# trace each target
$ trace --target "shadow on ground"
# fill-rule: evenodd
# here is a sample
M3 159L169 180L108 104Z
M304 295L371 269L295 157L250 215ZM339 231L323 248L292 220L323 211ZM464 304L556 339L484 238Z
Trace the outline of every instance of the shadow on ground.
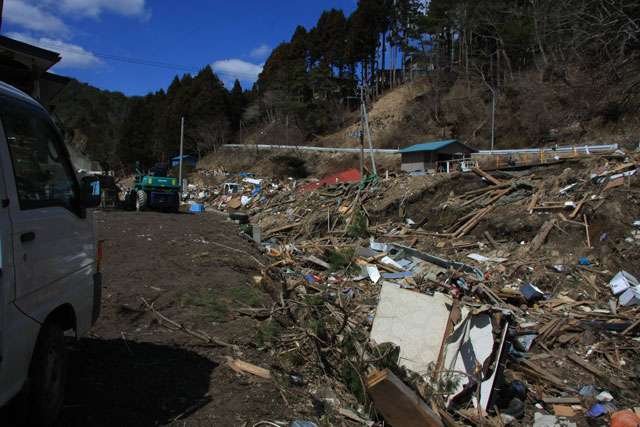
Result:
M211 401L208 395L211 375L217 364L191 351L148 343L141 343L124 340L106 340L85 338L70 347L68 379L64 405L55 427L80 426L135 426L142 427L162 425L186 417Z

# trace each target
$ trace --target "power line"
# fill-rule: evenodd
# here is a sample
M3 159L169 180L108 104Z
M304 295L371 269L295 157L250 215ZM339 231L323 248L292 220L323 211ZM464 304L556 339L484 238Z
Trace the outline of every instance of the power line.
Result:
M46 48L50 48L63 51L110 60L136 64L183 71L197 72L201 70L200 68L175 64L161 62L141 59L114 55L105 53L91 52L60 45L44 43L39 41L33 41L30 43ZM224 74L232 76L242 76L252 78L259 77L255 74L236 72L232 72L221 70L213 70L218 74Z

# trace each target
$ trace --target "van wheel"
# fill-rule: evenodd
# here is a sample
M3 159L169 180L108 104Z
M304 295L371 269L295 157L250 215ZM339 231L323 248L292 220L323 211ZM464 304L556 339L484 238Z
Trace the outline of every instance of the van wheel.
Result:
M138 211L142 211L146 210L148 202L148 197L146 192L142 190L138 190L137 194L136 195L136 210Z
M40 332L34 352L29 372L30 380L28 426L52 426L62 406L66 381L67 367L67 357L62 328L56 323L45 323Z

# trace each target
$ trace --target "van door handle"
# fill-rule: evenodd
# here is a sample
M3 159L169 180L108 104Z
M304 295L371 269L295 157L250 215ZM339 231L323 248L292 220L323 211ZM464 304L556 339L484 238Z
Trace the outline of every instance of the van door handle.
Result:
M25 243L26 242L35 240L35 233L33 232L25 232L27 233L22 233L20 237L21 242Z

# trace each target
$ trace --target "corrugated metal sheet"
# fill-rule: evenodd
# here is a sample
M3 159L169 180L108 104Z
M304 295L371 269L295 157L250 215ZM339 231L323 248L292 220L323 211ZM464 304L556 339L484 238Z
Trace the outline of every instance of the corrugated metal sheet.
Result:
M311 183L298 188L299 191L311 190L322 186L345 182L355 182L361 179L359 170L354 168L327 177L323 179L316 182Z

